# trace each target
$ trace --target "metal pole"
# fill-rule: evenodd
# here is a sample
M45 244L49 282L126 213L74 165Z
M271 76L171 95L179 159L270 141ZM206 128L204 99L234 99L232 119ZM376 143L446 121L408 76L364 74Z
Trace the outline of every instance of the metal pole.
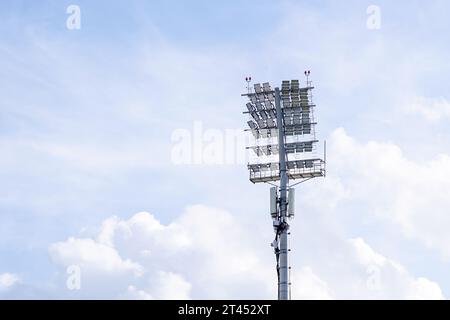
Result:
M278 296L279 300L290 300L289 266L288 253L289 253L288 242L288 232L289 226L287 222L287 191L288 179L286 163L285 140L283 121L283 116L281 106L280 88L275 88L275 101L277 116L278 137L280 170L280 223L278 231L278 234L280 238L280 250L279 255L280 259L279 274L280 274L279 281L279 289Z

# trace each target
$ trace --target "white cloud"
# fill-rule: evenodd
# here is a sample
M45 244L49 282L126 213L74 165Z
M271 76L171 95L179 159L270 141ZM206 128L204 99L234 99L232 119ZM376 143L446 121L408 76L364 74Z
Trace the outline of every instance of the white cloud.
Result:
M387 258L374 250L361 238L350 239L330 242L329 239L322 244L329 247L325 251L319 250L312 254L304 252L303 254L309 256L311 266L293 269L292 280L292 298L297 299L444 299L443 294L438 284L424 277L416 277L397 261ZM328 235L322 235L325 239Z
M412 99L406 103L405 102L404 111L413 114L417 114L425 118L426 120L434 122L437 121L450 118L450 102L443 97L437 98L427 98L418 96Z
M9 289L13 287L15 285L20 282L20 279L18 275L10 273L2 273L4 274L0 274L0 291L4 291Z
M174 300L172 299L182 300L191 299L191 291L192 285L184 279L181 275L169 272L161 271L151 275L151 279L144 289L139 289L132 285L128 286L126 292L119 298L134 300L151 300L155 299L166 300Z
M152 292L154 292L154 296L160 299L190 299L191 284L184 279L181 275L169 272L160 271L158 274L157 282L153 285Z
M79 239L71 238L65 242L56 243L51 245L49 249L49 252L54 262L64 266L78 265L79 267L100 272L111 273L126 273L130 272L136 275L142 274L142 268L139 264L127 259L123 260L115 249L105 245L96 242L91 239Z
M296 272L292 272L292 283L294 284L291 289L292 299L299 300L328 300L332 299L332 294L329 287L327 283L318 277L313 271L311 267L304 267Z
M153 298L150 294L143 290L140 290L135 287L131 285L127 288L127 289L126 293L119 297L122 299L129 300L153 300Z
M354 253L348 258L353 258L353 261L349 259L350 264L353 265L354 273L361 274L362 280L365 272L365 281L354 281L353 284L358 291L351 293L357 299L361 298L402 299L444 299L443 295L438 284L425 278L415 278L401 265L397 262L389 259L376 252L361 238L357 238L348 240L349 246ZM345 288L345 285L341 290Z
M159 299L216 298L269 297L272 290L266 280L274 277L274 273L260 266L265 265L254 252L241 227L227 211L201 206L191 206L178 219L167 225L161 224L153 215L143 212L136 214L126 221L113 217L104 221L96 239L76 239L72 238L65 242L54 244L50 247L50 254L54 262L60 266L79 265L82 271L82 286L81 295L101 297L103 291L114 292L119 297L152 298ZM105 284L105 290L99 287Z
M261 251L261 243L255 246L255 234L244 232L249 226L239 224L235 217L223 210L198 205L188 207L182 215L170 224L164 225L149 213L141 212L126 220L113 217L104 221L95 240L91 239L73 239L52 245L49 249L54 262L64 267L71 264L80 265L82 272L82 289L79 297L146 299L195 299L202 298L215 299L276 298L276 280L273 253ZM328 243L335 255L329 256L320 251L312 255L310 266L293 266L292 281L292 299L395 298L442 298L442 294L437 284L425 278L414 278L404 267L376 252L360 238L347 241L341 240ZM374 268L377 278L375 289L368 284L371 279L370 268Z
M403 235L420 241L425 245L439 251L444 256L450 259L450 235L447 230L450 225L450 217L448 213L450 202L447 190L450 190L450 156L445 154L438 155L434 159L424 163L418 163L407 159L397 145L390 143L382 143L371 141L366 144L361 144L346 134L345 129L338 129L331 135L328 166L331 181L338 181L346 196L345 198L339 196L337 200L340 204L355 205L349 214L357 214L360 220L366 217L375 217L399 227ZM334 190L327 188L325 196L329 194L334 195ZM338 195L343 194L342 190L338 190Z
M429 300L434 299L444 299L442 292L438 284L429 280L421 277L414 280L410 285L410 287L406 295L406 299L414 300L427 299Z

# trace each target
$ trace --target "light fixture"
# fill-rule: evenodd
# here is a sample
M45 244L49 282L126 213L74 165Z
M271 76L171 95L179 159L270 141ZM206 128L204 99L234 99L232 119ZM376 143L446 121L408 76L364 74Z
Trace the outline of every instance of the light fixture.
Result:
M281 301L290 299L290 275L288 237L290 233L288 219L294 217L294 203L295 195L293 186L316 177L324 177L326 172L326 162L317 155L317 145L318 141L315 136L315 128L316 124L313 111L315 106L312 101L312 86L309 80L310 71L304 71L307 78L306 87L300 87L300 80L282 81L281 90L277 87L273 90L268 82L254 85L254 92L243 93L250 101L247 105L248 112L243 112L251 118L247 123L254 138L254 143L247 149L256 155L256 160L248 164L251 183L268 183L277 186L270 189L270 211L276 236L272 245L276 254L278 283L278 297ZM291 185L295 180L300 180ZM278 155L277 160L273 157Z

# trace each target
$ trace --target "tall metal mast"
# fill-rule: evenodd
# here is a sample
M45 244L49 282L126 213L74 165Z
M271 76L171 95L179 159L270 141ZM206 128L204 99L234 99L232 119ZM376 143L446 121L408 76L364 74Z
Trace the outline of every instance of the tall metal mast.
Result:
M298 80L283 81L281 91L277 86L273 91L268 83L254 85L254 93L249 90L245 95L251 101L246 104L248 111L243 113L248 115L250 119L247 123L255 140L254 144L248 147L256 154L257 158L249 163L250 181L254 183L272 183L279 182L278 186L271 188L270 197L270 211L276 236L272 246L276 255L278 284L278 300L287 300L291 299L290 286L289 244L288 239L290 234L288 219L294 217L294 211L295 202L293 186L316 177L325 177L325 162L320 158L312 156L316 150L315 124L313 117L312 108L314 107L310 93L313 88L309 79L310 71L304 73L307 77L307 84L305 88L300 88ZM289 180L302 180L290 187Z
M279 246L279 282L278 291L279 289L278 298L281 300L286 300L290 299L289 267L288 256L288 232L289 226L287 222L287 188L289 181L287 173L285 143L285 137L282 112L281 107L281 98L278 86L275 90L275 102L277 118L279 155L280 171L280 197L279 201L280 211L280 223L277 229L277 236L280 240Z

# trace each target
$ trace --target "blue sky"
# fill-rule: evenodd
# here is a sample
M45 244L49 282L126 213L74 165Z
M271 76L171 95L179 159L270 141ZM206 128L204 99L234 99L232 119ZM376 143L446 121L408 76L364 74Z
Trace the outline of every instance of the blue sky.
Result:
M423 277L438 285L444 297L449 295L447 238L443 230L450 225L445 214L449 204L446 198L450 109L448 87L450 66L447 36L449 4L445 1L377 1L314 1L215 1L94 1L16 1L0 3L0 178L0 273L17 275L18 288L7 294L22 296L35 291L38 297L66 296L63 278L69 253L48 249L71 238L95 240L102 229L102 222L114 215L126 222L137 212L149 212L163 225L179 224L190 231L183 217L193 215L191 206L199 205L196 215L223 210L242 227L253 230L247 241L255 244L255 259L272 262L270 248L265 246L272 236L267 209L267 187L250 185L246 165L175 165L171 162L172 134L178 128L191 130L197 120L207 129L223 130L244 128L244 77L251 74L255 81L277 83L302 76L305 69L311 69L315 86L319 138L329 140L329 177L302 186L297 204L298 216L293 223L294 242L300 248L292 263L302 272L299 277L311 285L311 290L336 298L372 296L363 289L349 292L337 279L348 270L326 253L333 250L333 239L341 239L342 248L375 252L408 271L393 271L385 278L397 277L402 284L376 293L379 297L406 297ZM174 272L190 284L189 297L220 297L220 281L215 292L205 292L197 275L179 271L163 258L153 257L161 265L156 272ZM81 8L81 30L66 29L66 7L74 3ZM369 30L366 26L368 5L375 4L381 9L381 30ZM81 297L122 297L119 286L117 296L109 296L98 287L79 292ZM355 257L362 279L341 277L349 282L365 282L366 265ZM168 297L148 287L141 290L153 297ZM56 246L72 253L70 261L77 263L74 247ZM115 246L114 250L125 260L131 252ZM154 270L136 258L145 269L150 282ZM232 287L224 295L234 296ZM264 285L254 279L255 287Z

